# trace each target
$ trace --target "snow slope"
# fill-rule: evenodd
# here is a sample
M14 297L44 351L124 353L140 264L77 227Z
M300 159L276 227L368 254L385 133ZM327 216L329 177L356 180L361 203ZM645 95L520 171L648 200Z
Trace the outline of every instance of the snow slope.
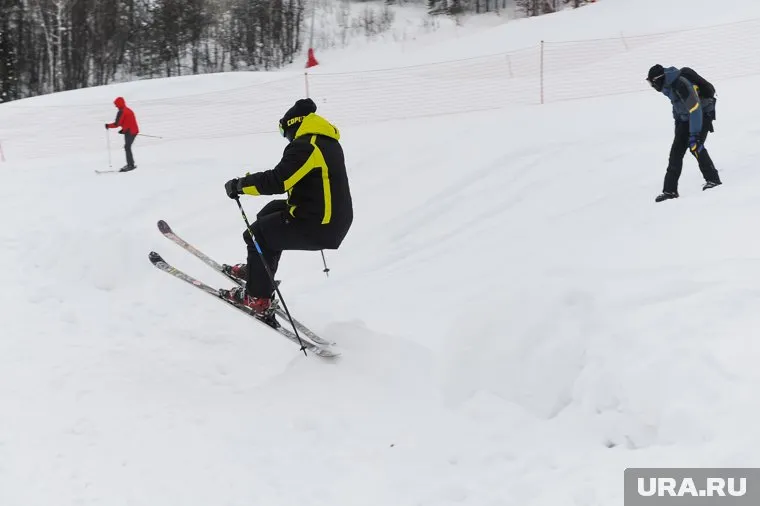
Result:
M6 226L0 228L0 502L3 506L172 504L205 505L597 505L622 504L622 469L643 466L757 466L760 437L756 431L760 278L756 158L760 105L747 99L760 84L757 76L715 82L721 96L715 134L707 141L726 184L703 194L694 162L686 159L679 200L656 205L673 126L665 98L650 92L454 115L340 124L357 212L353 227L340 251L326 251L331 277L324 277L319 253L286 252L279 273L287 303L302 320L339 343L344 355L334 364L302 355L292 344L152 267L146 258L150 249L203 280L224 286L225 280L160 236L155 225L160 217L217 260L231 262L244 258L240 213L222 191L226 179L273 166L284 146L273 124L301 92L284 73L198 76L127 84L45 96L0 106L0 138L7 161L0 164L0 206ZM134 103L144 132L164 139L139 138L134 148L138 169L128 174L96 176L93 171L109 164L102 124L113 118L112 98L119 93ZM668 1L661 18L636 13L633 0L604 0L571 14L585 29L656 28L688 2ZM735 1L723 11L692 7L678 23L759 16L753 1ZM528 45L553 17L519 22ZM112 133L111 163L121 165L124 156ZM269 199L244 198L249 216ZM319 109L340 115L340 103L326 102Z

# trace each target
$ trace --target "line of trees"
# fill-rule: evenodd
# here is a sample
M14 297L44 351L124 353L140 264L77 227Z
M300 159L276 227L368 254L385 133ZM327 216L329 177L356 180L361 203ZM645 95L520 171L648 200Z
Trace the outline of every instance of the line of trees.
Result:
M556 12L565 6L570 4L573 8L577 8L586 3L593 3L597 0L516 0L517 6L529 17L552 13Z
M509 0L427 0L428 11L433 15L440 14L457 15L465 13L486 13L495 11L501 9L506 8Z
M484 13L506 8L509 4L513 4L525 15L531 17L556 12L568 5L576 8L587 3L592 3L597 0L427 0L428 7L430 14L448 14L455 15L472 12L477 13Z
M239 69L266 70L291 62L301 49L301 31L305 0L0 0L0 102L36 95L138 78L164 77Z
M302 49L305 0L0 0L0 103L41 94L137 79L240 70L269 70L292 62ZM566 6L578 7L596 0L384 0L388 4L427 2L430 14L486 13L515 5L524 15L532 16L554 12ZM377 16L369 8L358 22L368 35L388 28L393 20L392 12L385 10ZM346 14L346 29L350 23Z

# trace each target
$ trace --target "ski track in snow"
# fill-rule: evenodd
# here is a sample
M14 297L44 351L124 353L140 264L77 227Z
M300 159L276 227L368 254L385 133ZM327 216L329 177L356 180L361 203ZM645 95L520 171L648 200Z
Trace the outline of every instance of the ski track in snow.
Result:
M230 282L161 236L155 222L165 218L177 233L220 262L233 263L245 258L240 212L222 191L226 179L276 164L284 146L276 134L202 140L170 139L175 120L155 114L162 97L177 98L188 118L200 110L199 125L221 125L238 105L224 102L211 115L206 103L220 92L278 77L245 73L140 82L64 93L0 106L0 134L8 161L0 165L0 208L6 218L0 233L0 330L0 504L4 506L175 504L186 505L320 505L481 506L620 505L625 467L757 467L760 443L756 430L760 315L760 240L755 232L760 179L755 168L758 104L746 100L760 84L758 76L720 83L719 119L708 143L725 185L704 193L695 163L686 156L678 200L655 205L673 132L667 101L652 92L498 111L342 127L356 214L353 228L339 251L325 251L331 275L325 278L319 253L286 252L278 276L289 307L303 323L336 341L344 355L333 363L302 355L292 343L149 265L147 253L154 249L175 266L217 287ZM484 40L526 44L569 15L564 36L591 25L595 30L668 28L628 0L605 0L572 13L516 23L507 36L505 27L475 30L455 41L461 53L475 51ZM134 148L138 169L126 174L94 174L108 165L101 124L113 117L112 99L118 94L147 100L135 113L152 118L142 129L169 137L166 142L139 138ZM698 24L760 15L753 2L733 0L720 13L674 0L666 8L689 15L678 22ZM434 34L419 39L420 50L408 58L430 58L451 45ZM52 125L65 123L83 105L63 144ZM122 166L121 140L111 137L112 165ZM270 198L244 198L250 217ZM14 156L37 144L40 156ZM45 151L48 141L64 148L53 156ZM366 48L381 55L382 44Z

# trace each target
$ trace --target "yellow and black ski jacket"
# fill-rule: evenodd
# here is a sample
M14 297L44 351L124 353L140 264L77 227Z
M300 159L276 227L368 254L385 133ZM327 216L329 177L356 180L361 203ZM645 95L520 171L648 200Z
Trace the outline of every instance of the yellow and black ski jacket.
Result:
M294 219L323 225L351 223L353 217L352 200L349 187L342 147L339 142L340 134L338 129L321 116L312 113L304 117L292 140L285 149L281 160L274 169L247 175L239 180L239 187L242 193L250 195L273 195L287 192L288 212Z

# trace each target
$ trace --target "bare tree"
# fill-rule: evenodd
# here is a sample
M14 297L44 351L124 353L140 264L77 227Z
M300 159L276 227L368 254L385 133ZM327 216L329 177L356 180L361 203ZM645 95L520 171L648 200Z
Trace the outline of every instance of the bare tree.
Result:
M13 0L0 0L0 103L18 98L18 69L19 65L18 42L20 34L17 24L13 19L19 6L17 1Z

